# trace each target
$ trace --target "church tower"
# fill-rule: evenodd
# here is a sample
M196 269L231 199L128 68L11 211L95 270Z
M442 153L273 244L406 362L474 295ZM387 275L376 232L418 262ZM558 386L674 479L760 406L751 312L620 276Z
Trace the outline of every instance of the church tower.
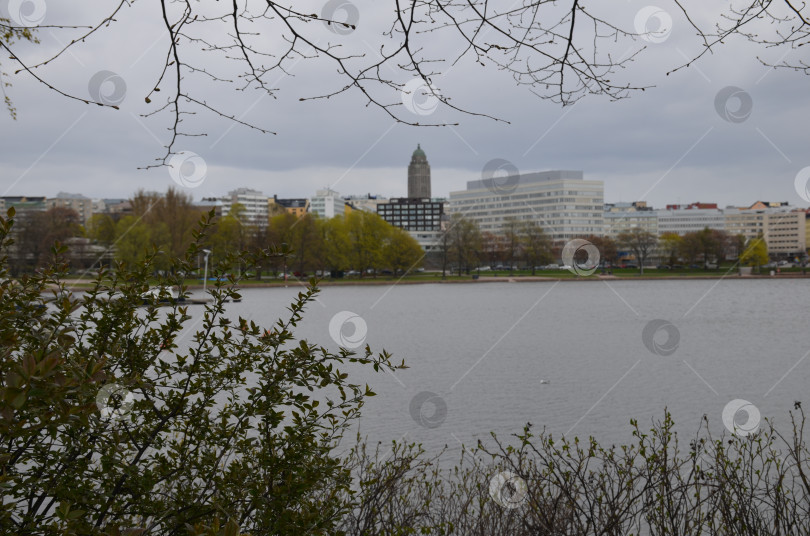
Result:
M413 153L411 161L408 167L408 198L431 198L431 188L430 167L425 154L418 143L417 149Z

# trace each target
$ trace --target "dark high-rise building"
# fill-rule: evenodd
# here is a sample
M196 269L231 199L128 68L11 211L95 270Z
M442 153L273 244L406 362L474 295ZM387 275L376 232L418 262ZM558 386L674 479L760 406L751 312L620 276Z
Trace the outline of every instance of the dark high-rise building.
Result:
M444 213L444 202L437 200L423 199L393 198L387 203L378 204L377 213L386 221L392 225L410 232L425 231L438 231L441 227L441 219Z
M417 149L413 153L411 161L408 168L408 198L415 199L429 199L431 196L431 188L430 167L425 154L418 143Z

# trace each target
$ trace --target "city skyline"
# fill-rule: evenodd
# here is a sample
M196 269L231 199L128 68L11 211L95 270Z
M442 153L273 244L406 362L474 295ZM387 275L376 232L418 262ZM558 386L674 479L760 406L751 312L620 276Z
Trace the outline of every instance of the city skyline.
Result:
M758 202L781 202L797 208L810 208L810 203L805 202L794 195L784 199L765 193L760 197L744 200L742 204L728 203L718 199L698 198L687 193L675 199L662 200L661 205L647 202L648 206L657 210L665 208L669 205L687 205L701 203L716 204L718 208L746 208ZM330 189L339 193L342 198L372 195L389 199L401 197L408 197L407 192L408 180L406 167L400 190L405 192L399 195L388 192L370 190L365 192L345 191L327 185L318 187L310 192L282 188L278 191L268 191L260 187L252 187L247 181L237 184L237 188L243 188L256 190L269 197L276 197L282 199L298 198L309 199L316 196L318 190ZM59 194L82 195L91 199L129 199L138 189L118 195L94 195L90 192L74 191L64 185L53 193L37 191L30 191L17 194L4 194L0 197L36 197L57 198ZM146 190L160 193L170 186L190 195L195 202L206 199L223 197L234 188L233 184L218 192L208 190L206 194L198 193L196 188L188 189L174 183L167 183L163 190ZM586 171L585 176L590 180L603 180L605 187L605 204L635 203L644 199L610 199L608 192L610 183ZM467 182L481 180L485 175L476 176L470 175L461 183L450 185L446 195L432 195L436 198L449 199L449 192L460 191ZM559 171L555 169L530 170L520 175L526 175ZM435 184L437 177L431 172L431 185ZM506 174L495 176L506 178ZM294 193L282 194L281 191Z

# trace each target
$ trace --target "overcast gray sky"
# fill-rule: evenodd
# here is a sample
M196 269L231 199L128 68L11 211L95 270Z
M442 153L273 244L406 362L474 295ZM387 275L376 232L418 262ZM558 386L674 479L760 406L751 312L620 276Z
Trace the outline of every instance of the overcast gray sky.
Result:
M648 47L620 76L634 84L657 86L618 102L592 95L567 108L535 96L527 87L517 87L508 74L464 60L435 78L436 87L457 105L509 121L505 123L457 113L440 106L426 120L460 122L456 127L431 128L400 125L356 94L343 94L326 101L299 102L299 98L340 86L331 64L301 61L273 83L279 90L275 98L256 91L237 92L229 83L203 89L225 111L278 133L268 136L201 111L187 120L207 137L181 139L176 148L195 152L205 160L208 172L200 185L187 191L195 198L218 196L239 185L286 197L308 197L327 184L343 194L380 194L390 197L406 194L407 163L420 142L432 167L433 195L444 196L479 177L486 162L498 157L512 162L519 170L581 169L586 178L604 180L606 202L646 200L655 206L696 201L745 206L760 198L807 206L794 190L794 176L810 163L807 126L810 115L806 75L765 68L756 56L772 59L808 59L804 50L764 50L737 37L688 68L666 77L666 73L700 49L700 41L667 1L624 0L611 3L611 18L632 30L636 14L648 5L660 6L673 16L672 30L662 43L636 42L635 48ZM174 183L167 168L137 170L159 157L168 137L169 116L140 117L156 107L143 101L160 72L168 38L160 24L156 2L138 2L118 15L118 21L39 72L60 88L86 97L90 80L97 71L110 70L126 82L126 92L118 110L87 105L61 97L23 73L12 77L6 91L18 109L18 121L0 113L3 135L1 195L54 195L59 191L82 193L90 197L126 197L140 188L163 191ZM391 18L389 1L352 0L361 17L357 32L338 37L323 29L324 37L373 52L382 22ZM53 0L38 0L48 8L42 24L89 23L98 18L98 2L58 3ZM725 121L715 109L716 94L728 85L742 88L751 98L751 114L742 122ZM20 48L29 64L41 59L75 35L68 31L40 29L41 46ZM16 68L3 56L2 69L11 74ZM0 12L6 12L10 0L0 0ZM448 56L460 43L447 42ZM732 98L728 109L735 110L739 103ZM446 46L436 37L433 46Z

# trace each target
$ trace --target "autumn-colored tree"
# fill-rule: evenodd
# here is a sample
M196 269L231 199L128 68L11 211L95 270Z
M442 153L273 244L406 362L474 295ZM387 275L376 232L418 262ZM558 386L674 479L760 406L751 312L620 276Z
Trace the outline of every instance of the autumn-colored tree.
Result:
M79 215L75 210L64 207L53 207L43 211L30 210L22 211L17 215L18 228L15 233L16 241L13 258L15 271L30 271L47 263L51 257L50 249L56 240L63 243L69 238L83 235L79 220Z
M590 235L584 238L598 249L600 256L600 263L606 263L612 265L617 261L618 253L618 248L614 239L608 236L603 236Z
M713 245L714 245L712 253L719 269L720 264L725 263L734 248L734 237L724 230L718 230L716 229L711 231Z

